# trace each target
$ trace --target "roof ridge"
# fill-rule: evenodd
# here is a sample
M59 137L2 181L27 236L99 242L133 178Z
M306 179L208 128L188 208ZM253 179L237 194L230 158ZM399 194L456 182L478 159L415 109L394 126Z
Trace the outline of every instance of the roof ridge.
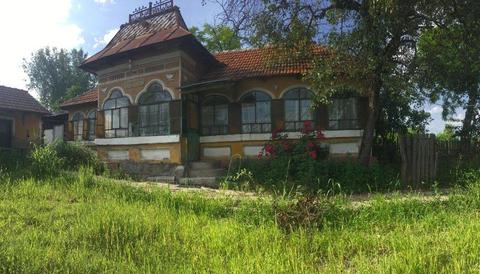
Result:
M22 89L11 87L3 85L0 85L0 88L4 88L17 91L29 93L29 91Z

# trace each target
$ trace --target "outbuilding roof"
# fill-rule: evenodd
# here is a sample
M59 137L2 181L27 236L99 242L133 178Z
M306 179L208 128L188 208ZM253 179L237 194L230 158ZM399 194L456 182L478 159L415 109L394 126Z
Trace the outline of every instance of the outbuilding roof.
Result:
M73 98L67 100L62 103L60 107L62 107L62 108L74 105L78 105L82 104L91 103L97 102L98 98L98 89L94 88L94 89L88 91L80 95Z
M30 95L28 91L20 89L3 86L0 85L0 109L4 109L15 110L45 114L50 112L40 104L34 97Z

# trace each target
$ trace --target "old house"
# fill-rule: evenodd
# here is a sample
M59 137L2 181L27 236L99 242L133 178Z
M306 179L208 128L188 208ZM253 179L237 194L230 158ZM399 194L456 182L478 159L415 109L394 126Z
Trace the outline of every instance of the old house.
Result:
M99 84L95 89L63 103L62 108L68 112L70 140L92 142L101 157L110 163L127 163L138 168L148 165L162 166L164 173L172 173L171 167L199 161L222 160L226 162L234 155L253 157L257 155L263 143L270 138L273 130L289 131L289 138L298 138L299 132L305 121L311 121L316 128L324 131L331 155L354 155L358 153L363 128L368 109L368 99L356 96L334 99L332 105L319 107L311 112L312 96L308 83L303 82L301 75L311 66L308 60L292 60L281 63L271 63L277 57L274 49L247 49L216 53L209 52L189 31L178 8L170 1L161 1L133 13L106 47L85 61L81 68L98 76ZM323 50L319 47L314 50L321 54Z
M27 91L3 86L0 86L0 149L12 149L28 149L32 143L41 143L42 131L42 117L50 113L34 98Z

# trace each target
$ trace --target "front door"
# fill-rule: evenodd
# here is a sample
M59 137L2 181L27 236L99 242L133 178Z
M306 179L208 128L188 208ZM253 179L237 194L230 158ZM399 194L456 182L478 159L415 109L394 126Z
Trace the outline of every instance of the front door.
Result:
M200 137L198 133L192 130L190 130L186 135L187 139L187 143L188 161L197 161L199 160L200 144L199 139Z
M13 121L9 120L0 119L0 148L11 148L12 138L12 122Z

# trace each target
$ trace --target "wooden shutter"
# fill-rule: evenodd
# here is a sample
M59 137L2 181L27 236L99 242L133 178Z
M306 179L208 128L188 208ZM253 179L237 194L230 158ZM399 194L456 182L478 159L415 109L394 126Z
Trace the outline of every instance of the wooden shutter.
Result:
M369 105L369 97L359 97L358 100L358 108L359 124L360 128L365 128L368 121L368 117L370 112Z
M65 132L65 140L68 141L73 141L74 137L73 122L74 121L68 121L67 124L67 130Z
M128 108L128 121L130 126L131 124L131 130L134 134L135 137L137 132L138 134L139 119L138 121L139 106L137 105L130 105Z
M272 128L272 130L280 130L280 131L284 130L285 119L284 106L284 100L280 99L275 99L277 100L272 100L271 105Z
M95 134L96 132L96 138L105 138L105 127L104 123L105 123L104 115L104 111L98 111L96 115L96 129Z
M89 140L88 131L88 119L83 119L83 125L82 140Z
M230 103L228 108L229 112L228 114L229 118L229 123L228 121L229 127L229 134L237 134L241 133L241 104L237 102L233 102L235 103Z
M177 101L171 101L170 104L169 108L170 114L170 133L173 134L180 134L181 128L181 122L182 118L181 111L181 106L182 102L179 100L175 100Z
M315 111L316 121L316 126L317 130L323 130L328 129L328 106L324 104L319 104L321 105L318 105Z

